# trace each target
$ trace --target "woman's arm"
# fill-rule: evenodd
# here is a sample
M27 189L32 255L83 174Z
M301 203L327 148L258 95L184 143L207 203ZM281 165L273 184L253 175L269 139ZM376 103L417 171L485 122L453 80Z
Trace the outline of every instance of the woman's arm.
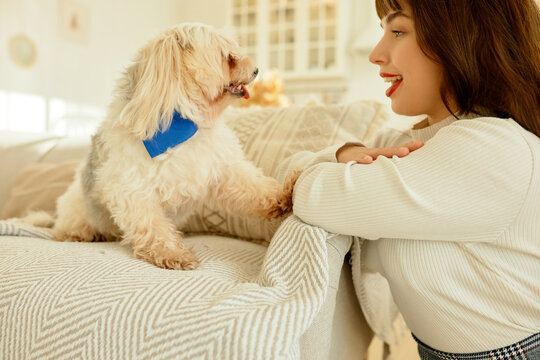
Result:
M298 180L294 190L294 213L304 221L324 228L332 232L360 236L368 239L393 238L458 241L491 241L516 217L526 194L532 171L532 156L529 148L516 129L506 119L460 120L442 129L420 149L403 158L390 158L382 157L368 165L329 163L320 163L305 170Z
M391 158L392 156L403 157L407 155L411 152L421 148L424 144L422 140L411 142L399 146L395 146L379 148L371 148L363 146L364 145L350 143L343 146L337 150L336 154L337 162L346 163L353 161L362 164L369 164L371 163L380 156Z
M415 142L410 142L401 146L387 146L387 144L403 143L408 141L408 138L404 138L402 133L393 129L387 129L381 132L365 147L362 143L356 142L350 142L343 144L330 146L318 152L302 151L290 156L281 163L276 172L276 177L278 181L283 181L287 175L292 171L306 169L314 165L324 162L344 162L355 161L361 164L369 164L379 156L393 157L394 156L403 157L423 146L423 142L419 141ZM376 148L371 144L375 144Z

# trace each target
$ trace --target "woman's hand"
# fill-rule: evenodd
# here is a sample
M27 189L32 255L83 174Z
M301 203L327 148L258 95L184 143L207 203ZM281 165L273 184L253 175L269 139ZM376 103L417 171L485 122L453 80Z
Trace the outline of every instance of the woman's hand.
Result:
M339 163L346 163L351 161L355 161L360 164L370 164L379 156L384 156L390 158L394 156L403 157L407 155L411 152L421 148L425 143L421 140L416 140L418 141L408 143L401 146L378 148L368 148L356 145L346 145L342 147L337 151L336 156Z

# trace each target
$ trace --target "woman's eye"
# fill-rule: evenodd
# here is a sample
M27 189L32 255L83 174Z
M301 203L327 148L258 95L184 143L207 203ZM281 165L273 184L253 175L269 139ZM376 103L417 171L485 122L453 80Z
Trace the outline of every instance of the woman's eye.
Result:
M394 34L396 38L402 36L404 33L401 31L396 30L392 30L393 35Z

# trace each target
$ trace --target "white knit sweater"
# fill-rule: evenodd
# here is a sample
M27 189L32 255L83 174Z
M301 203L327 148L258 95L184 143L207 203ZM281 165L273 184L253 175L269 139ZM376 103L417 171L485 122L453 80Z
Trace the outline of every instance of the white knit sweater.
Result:
M363 241L362 258L365 268L383 275L388 281L394 300L412 332L425 343L438 350L457 353L483 351L508 345L540 331L540 139L522 128L514 120L485 117L469 118L458 120L451 117L429 127L401 132L391 130L383 132L367 146L374 147L399 145L419 139L425 140L425 146L403 158L379 158L370 165L337 163L335 155L338 145L315 154L300 153L290 159L285 168L306 167L294 189L294 213L307 223L322 227L332 232L356 236L373 241Z

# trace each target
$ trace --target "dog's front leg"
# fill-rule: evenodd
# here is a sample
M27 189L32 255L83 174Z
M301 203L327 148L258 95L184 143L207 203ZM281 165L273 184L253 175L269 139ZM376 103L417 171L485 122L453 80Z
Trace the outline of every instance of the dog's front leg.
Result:
M216 205L224 209L228 212L249 216L255 216L270 219L277 218L289 213L292 209L292 193L294 184L300 173L296 172L289 175L283 185L273 178L263 175L261 170L256 168L251 162L243 161L228 165L222 177L211 193Z
M148 194L140 194L137 198L137 192L121 196L115 196L114 201L109 201L108 206L115 222L122 231L122 243L132 245L135 257L142 259L162 268L192 270L200 264L194 253L189 249L185 248L182 241L183 233L177 230L175 226L166 215L159 202L149 199Z

